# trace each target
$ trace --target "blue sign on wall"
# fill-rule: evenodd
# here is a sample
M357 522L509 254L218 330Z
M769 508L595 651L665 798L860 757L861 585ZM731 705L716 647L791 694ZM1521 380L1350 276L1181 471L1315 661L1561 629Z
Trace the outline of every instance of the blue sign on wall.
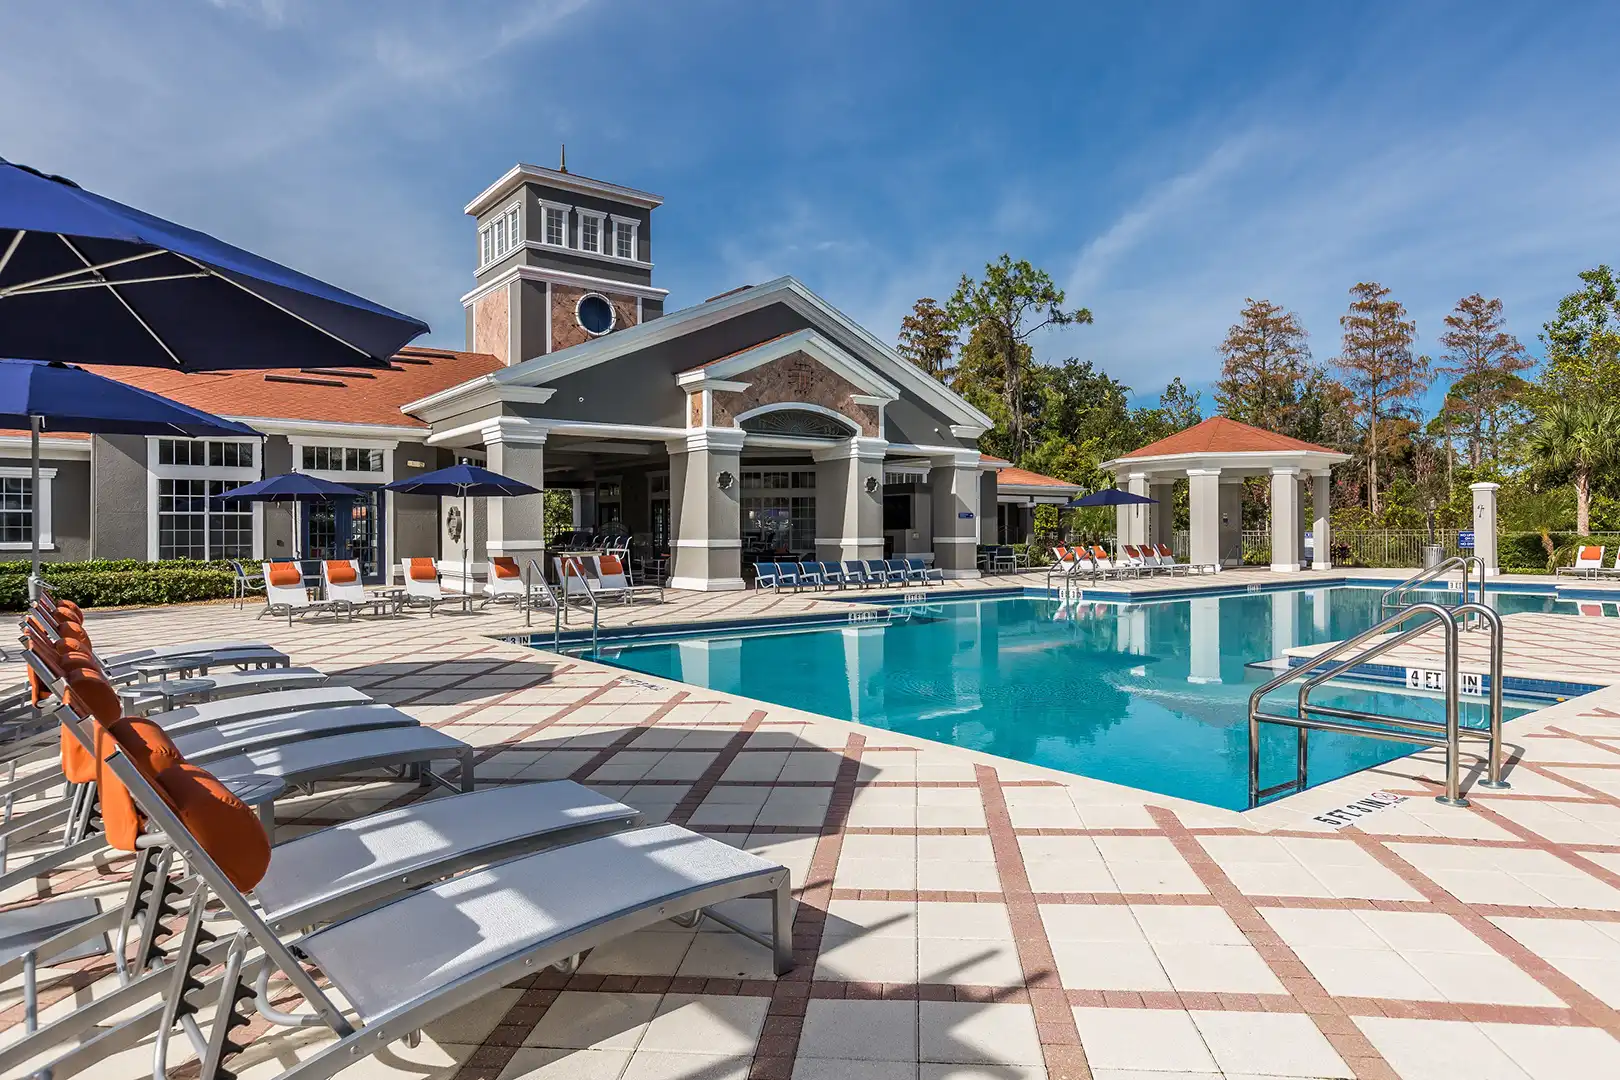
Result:
M970 511L960 511L958 514L959 519L971 519L975 517L974 513Z
M1473 550L1475 546L1475 533L1471 530L1466 531L1459 531L1457 541L1459 549L1466 550Z

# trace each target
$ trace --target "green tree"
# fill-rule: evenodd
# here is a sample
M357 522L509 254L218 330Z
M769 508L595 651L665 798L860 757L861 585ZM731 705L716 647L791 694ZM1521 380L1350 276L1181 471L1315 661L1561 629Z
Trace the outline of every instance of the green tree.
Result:
M923 297L916 301L913 311L903 319L898 339L897 352L936 379L945 382L949 377L952 357L956 343L949 320L944 312L932 297Z
M1247 298L1238 322L1229 329L1218 349L1222 359L1221 376L1216 386L1215 401L1221 414L1241 422L1290 434L1303 384L1309 374L1311 354L1307 342L1307 335L1297 315L1267 300Z
M1006 254L986 265L982 281L964 274L945 311L954 331L968 330L980 338L986 356L999 361L1002 373L1002 390L1009 427L1010 460L1019 462L1027 447L1025 427L1025 375L1024 350L1031 335L1046 326L1092 323L1092 315L1086 308L1065 309L1065 293L1054 284L1050 276L1024 260L1014 261Z
M1620 377L1620 284L1607 264L1580 273L1584 287L1562 298L1553 319L1545 324L1542 339L1547 349L1548 366L1542 389L1547 397L1582 397L1605 398L1613 396Z
M1589 532L1593 476L1620 463L1620 405L1596 400L1590 397L1552 398L1540 411L1529 433L1526 446L1532 460L1552 473L1570 475L1576 495L1576 531L1583 535Z
M1447 411L1460 412L1465 419L1470 466L1477 468L1486 455L1494 457L1500 453L1499 439L1503 412L1526 386L1519 373L1535 365L1517 338L1506 329L1502 301L1475 293L1461 299L1444 321L1447 329L1438 340L1447 350L1436 372L1455 379L1447 395Z
M1365 424L1369 509L1375 518L1379 511L1379 460L1393 449L1387 430L1381 442L1380 424L1412 412L1414 400L1427 386L1428 358L1412 354L1412 345L1416 332L1415 322L1408 320L1405 307L1391 298L1389 289L1377 283L1361 282L1350 289L1352 299L1346 314L1339 319L1344 333L1340 354L1334 361L1344 374L1343 382L1350 393L1349 404L1353 416Z

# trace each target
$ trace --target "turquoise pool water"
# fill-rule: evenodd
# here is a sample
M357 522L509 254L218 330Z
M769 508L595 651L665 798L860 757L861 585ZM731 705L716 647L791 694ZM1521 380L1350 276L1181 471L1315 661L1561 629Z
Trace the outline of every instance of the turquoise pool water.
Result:
M1127 604L1001 598L930 604L890 623L692 636L603 648L604 663L1222 807L1243 809L1247 799L1247 699L1267 674L1248 667L1294 646L1343 639L1377 622L1379 589L1339 587ZM1316 784L1401 756L1417 747L1315 731L1311 736L1310 782ZM1439 698L1359 683L1336 688L1320 700L1358 708L1441 718ZM1292 775L1293 734L1273 726L1263 730L1262 783L1268 786ZM1576 607L1544 595L1492 594L1500 611L1576 611ZM1483 704L1465 699L1464 722L1484 725ZM1510 702L1505 718L1521 715L1535 705Z

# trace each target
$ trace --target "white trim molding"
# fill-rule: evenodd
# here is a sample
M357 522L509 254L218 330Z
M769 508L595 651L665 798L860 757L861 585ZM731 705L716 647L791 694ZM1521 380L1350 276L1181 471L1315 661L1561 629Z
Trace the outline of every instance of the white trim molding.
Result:
M41 459L70 460L88 460L92 454L93 438L73 439L44 436L40 440ZM31 459L30 435L16 436L0 436L0 458L20 457L25 460Z
M58 470L53 467L41 466L39 470L40 488L38 492L31 492L31 527L36 521L41 551L56 550L54 537L53 514L55 492L54 483ZM0 478L13 479L32 479L32 463L25 467L0 466ZM31 551L32 540L19 543L0 543L0 551Z
M664 203L661 196L619 185L525 163L517 163L464 207L464 213L477 216L503 198L511 187L521 182L530 182L555 189L597 196L649 209L656 208Z
M669 290L632 282L518 263L466 293L460 299L465 308L489 293L519 279L598 291L615 292L639 298L662 300L667 298ZM573 351L584 345L558 351L554 356ZM532 358L524 363L535 363L542 360L544 356ZM655 325L664 320L658 319L647 325ZM516 370L517 364L507 370ZM560 250L550 246L551 251ZM515 380L502 380L509 383Z
M746 583L742 577L728 578L710 578L673 576L669 580L669 588L674 589L696 591L741 591L746 589Z

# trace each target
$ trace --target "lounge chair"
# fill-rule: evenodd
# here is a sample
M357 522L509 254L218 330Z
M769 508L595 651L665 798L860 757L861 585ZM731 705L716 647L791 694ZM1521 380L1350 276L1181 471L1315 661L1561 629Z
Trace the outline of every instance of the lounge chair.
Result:
M483 588L485 599L480 606L487 606L492 603L509 603L522 606L528 596L528 590L523 579L523 573L516 558L508 556L496 556L489 560L490 571Z
M105 669L114 673L167 660L174 661L173 671L205 670L212 666L286 666L289 661L286 654L263 642L231 640L212 640L196 642L169 643L129 650L101 658ZM49 588L42 588L43 596L31 605L29 611L53 636L60 634L64 621L83 629L83 611L76 604L57 598Z
M1127 576L1139 576L1138 571L1127 565L1116 563L1101 545L1091 545L1091 551L1092 559L1098 574L1106 578L1110 577L1117 578Z
M336 611L348 613L352 619L355 610L370 604L361 579L361 571L359 560L326 560L321 563L323 598L332 602Z
M761 588L768 587L777 592L784 586L790 586L796 592L804 582L797 563L784 563L766 562L756 564L756 585ZM763 584L761 577L763 573Z
M264 579L262 574L250 574L239 560L226 560L235 575L232 585L233 606L240 608L245 607L248 596L264 588Z
M926 585L931 581L943 584L944 578L942 569L927 565L921 558L909 558L904 560L908 578L919 581Z
M872 576L866 567L862 560L844 560L842 564L842 576L846 584L853 583L858 584L864 590L868 584L881 584L881 578Z
M1595 577L1602 569L1602 563L1605 547L1601 545L1584 545L1578 549L1573 565L1568 567L1558 567L1555 571L1555 577L1566 576Z
M289 627L295 617L337 610L336 605L326 600L313 600L309 597L301 569L294 562L263 562L262 567L266 593L266 606L258 615L286 615Z
M1177 562L1171 547L1167 544L1155 544L1160 566L1172 574L1190 574L1194 568L1189 564Z
M631 583L626 572L626 558L615 554L605 554L595 558L599 593L609 597L617 597L627 604L631 603L639 596L651 597L656 595L656 602L662 603L664 599L664 589L662 585L635 585Z
M812 561L802 561L797 564L797 573L798 581L803 584L812 585L819 590L824 587L826 583L820 569L820 563Z
M402 559L401 566L405 591L404 603L406 607L427 607L431 619L440 606L459 606L469 615L474 597L470 592L447 594L441 588L437 561L429 558Z
M841 590L847 586L846 577L841 564L837 561L822 561L817 564L824 584L829 587L836 585Z
M1121 553L1118 561L1124 566L1136 571L1139 576L1151 574L1156 570L1156 554L1151 564L1143 553L1135 545L1121 545Z
M869 574L875 576L881 584L886 585L896 583L904 583L905 573L903 561L895 560L879 559L875 560L864 560Z
M237 1003L262 998L271 970L278 970L312 1011L297 1016L260 1006L260 1016L274 1024L327 1027L337 1038L288 1068L282 1080L324 1078L484 994L554 964L572 971L583 951L671 918L711 919L771 948L778 975L793 967L790 881L785 867L672 824L615 833L515 858L436 883L298 938L271 925L244 892L272 876L279 848L246 860L215 839L226 827L199 838L167 801L186 786L171 768L149 780L124 751L108 755L105 766L124 784L134 804L198 880L192 910L216 900L242 927L222 955L193 918L175 949L153 1054L160 1072L169 1038L183 1032L200 1057L199 1080L229 1075L228 1062L241 1048L232 1030L248 1022ZM774 910L769 934L760 934L714 911L712 905L751 895L769 895ZM229 1005L214 1013L206 1040L198 1023L204 996L193 994L196 974L223 959L216 997ZM194 820L210 818L246 830L249 820L243 810L215 797L207 807L200 796L188 808ZM318 969L355 1017L353 1022L306 970L305 960Z

